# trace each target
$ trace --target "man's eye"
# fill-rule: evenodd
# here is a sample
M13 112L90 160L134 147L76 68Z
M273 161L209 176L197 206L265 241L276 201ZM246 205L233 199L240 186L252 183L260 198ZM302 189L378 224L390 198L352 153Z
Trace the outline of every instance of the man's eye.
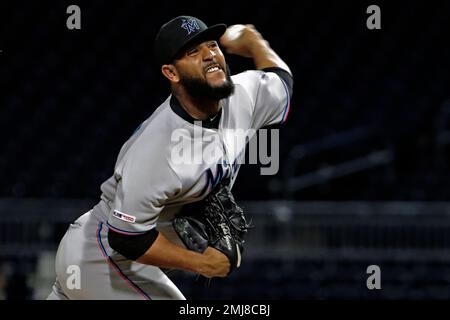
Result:
M210 45L210 48L215 48L219 45L215 42L211 42L213 43L210 43L209 47Z
M187 51L188 56L189 55L192 55L198 52L197 48L194 48Z

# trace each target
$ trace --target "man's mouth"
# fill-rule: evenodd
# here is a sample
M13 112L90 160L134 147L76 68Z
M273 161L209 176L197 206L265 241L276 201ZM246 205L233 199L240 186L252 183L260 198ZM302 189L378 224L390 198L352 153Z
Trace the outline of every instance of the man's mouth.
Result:
M215 65L211 66L210 66L206 68L206 73L212 73L217 72L222 70L223 69L219 67L221 66Z

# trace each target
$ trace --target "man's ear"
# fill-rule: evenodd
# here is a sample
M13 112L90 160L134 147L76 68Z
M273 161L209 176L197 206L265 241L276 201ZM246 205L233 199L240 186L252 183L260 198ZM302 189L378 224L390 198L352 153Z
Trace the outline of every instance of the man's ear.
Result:
M170 81L173 82L178 83L180 79L179 78L178 73L175 66L171 64L166 64L161 67L162 74Z

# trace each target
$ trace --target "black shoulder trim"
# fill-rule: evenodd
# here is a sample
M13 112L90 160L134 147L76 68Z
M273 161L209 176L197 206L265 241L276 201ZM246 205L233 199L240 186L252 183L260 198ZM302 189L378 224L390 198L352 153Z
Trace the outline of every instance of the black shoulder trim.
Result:
M271 67L267 68L261 69L262 71L267 72L271 72L275 73L283 80L287 87L289 94L289 98L291 98L293 93L293 78L291 74L285 70L281 68L277 67Z

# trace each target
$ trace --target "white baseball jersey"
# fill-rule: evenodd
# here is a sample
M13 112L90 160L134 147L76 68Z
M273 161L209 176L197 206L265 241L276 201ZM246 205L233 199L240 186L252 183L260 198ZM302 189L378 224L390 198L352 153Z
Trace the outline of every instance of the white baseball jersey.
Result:
M235 139L234 131L244 132L284 121L288 113L290 97L287 86L275 72L248 71L232 77L235 87L234 94L220 102L222 110L213 121L202 121L199 126L180 105L176 98L171 96L146 120L123 146L116 162L114 173L101 187L102 192L101 201L90 211L82 216L70 226L60 243L56 258L56 270L57 278L48 299L184 299L183 295L162 270L155 266L141 264L125 257L113 249L108 242L109 230L128 235L141 235L155 228L175 243L182 244L171 227L171 220L184 204L202 199L224 178L233 182L237 174L241 157L246 146L245 139ZM70 266L78 266L81 272L79 288L73 286L71 275L66 272ZM189 154L188 161L179 161L178 152Z
M239 166L238 156L242 156L246 146L245 140L237 139L233 132L244 132L248 129L258 129L264 126L282 122L286 118L289 107L289 95L285 84L278 75L272 72L254 71L247 71L231 77L235 87L234 95L220 101L221 107L220 121L217 128L211 128L203 121L201 126L194 122L173 96L169 97L123 146L118 157L114 173L101 187L102 193L102 202L94 210L107 219L108 227L120 233L133 235L146 232L160 224L171 220L184 204L204 198L221 179L230 178L234 182ZM182 150L192 151L191 162L174 160L174 148L179 148L181 139L187 147ZM205 152L205 150L219 150L223 152Z

